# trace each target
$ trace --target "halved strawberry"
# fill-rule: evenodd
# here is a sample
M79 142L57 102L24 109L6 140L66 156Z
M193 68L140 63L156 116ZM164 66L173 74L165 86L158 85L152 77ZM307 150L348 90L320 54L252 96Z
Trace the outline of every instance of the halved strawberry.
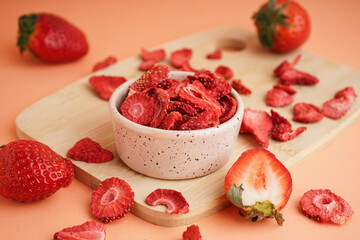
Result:
M175 190L169 189L156 189L147 196L145 200L147 204L151 206L162 205L166 205L167 209L167 211L170 215L174 214L183 213L188 213L189 211L189 205L186 200L181 193Z
M222 65L221 65L217 67L214 72L215 72L215 74L223 76L223 77L227 80L233 77L233 73L232 69L226 66Z
M97 63L93 66L92 72L96 72L97 71L105 68L116 63L117 62L117 58L112 56L110 56L108 57L102 61L101 61Z
M207 59L215 60L223 58L222 57L222 51L218 49L216 50L215 51L208 54L206 56Z
M171 53L171 63L177 68L181 68L184 63L188 63L190 60L192 56L192 49L186 48L182 48L184 49L177 50Z
M342 117L350 110L352 105L350 101L346 98L333 98L323 103L322 107L324 116L330 118L334 119L338 119Z
M159 62L165 58L166 54L166 53L164 49L157 49L150 51L147 50L143 48L141 48L142 57L144 61L147 61L152 60L156 62L156 63Z
M93 76L89 78L89 82L94 88L101 98L106 99L104 100L109 100L114 90L119 86L125 82L126 82L126 78L119 76L110 76L103 75L99 76Z
M104 223L108 223L115 220L119 219L123 217L129 212L131 208L134 203L134 193L132 189L128 183L121 179L115 177L111 177L103 181L96 189L92 194L91 205L91 211L94 216Z
M312 104L301 102L300 103L296 103L294 106L294 113L293 120L296 121L306 123L310 123L317 122L323 119L323 115L324 117L322 110L316 106Z
M170 130L178 130L183 122L182 114L181 113L176 111L172 111L164 118L159 128L161 129Z
M158 84L164 79L167 78L170 69L167 65L159 64L158 64L153 66L150 70L146 71L137 81L132 84L129 88L131 90L139 91L140 92L150 88L154 87Z
M54 234L54 240L105 240L106 234L106 228L104 224L100 222L90 221L85 222L85 223L71 227L65 228L62 230Z
M154 93L153 91L152 98L154 99L155 103L155 107L153 120L150 123L150 127L152 127L156 128L160 125L167 113L167 109L170 101L170 97L168 93L164 90L160 88L155 88Z
M234 79L231 84L232 88L234 88L239 94L244 95L250 95L252 92L249 88L244 85L240 79Z
M332 222L338 224L343 224L347 222L351 217L354 213L351 207L344 199L333 193L328 189L320 189L316 190L310 190L305 193L300 200L300 204L306 216L310 218L319 222Z
M232 166L225 177L225 181L224 186L226 195L232 204L240 208L239 214L248 219L254 222L266 218L275 218L278 224L281 226L284 220L280 211L286 204L292 192L292 179L290 174L286 167L276 158L274 154L265 149L258 149L254 148L243 152L236 162Z
M224 109L222 114L220 115L219 119L220 123L226 122L228 120L235 114L237 107L237 103L235 99L229 95L226 95L219 100L219 102L223 108Z
M193 224L193 225L187 227L186 231L184 231L182 235L183 239L184 240L202 240L202 235L201 235L199 227L197 225Z
M294 98L287 92L281 89L277 88L273 88L267 92L266 99L266 104L267 106L276 107L281 107L286 106L290 104L294 101Z
M355 101L357 97L357 95L353 87L347 87L339 91L335 94L335 98L339 98L348 99L351 104L353 104Z
M128 119L132 121L140 124L145 125L149 124L152 120L154 115L155 107L155 102L153 98L149 97L146 93L142 92L135 92L137 93L133 93L130 97L129 95L122 104L120 110L122 115Z

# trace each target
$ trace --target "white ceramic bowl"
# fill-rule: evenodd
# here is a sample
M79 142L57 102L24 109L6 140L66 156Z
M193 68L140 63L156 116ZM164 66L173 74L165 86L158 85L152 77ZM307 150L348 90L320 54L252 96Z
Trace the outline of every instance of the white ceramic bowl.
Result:
M118 154L121 160L130 168L138 172L148 176L163 179L188 179L203 176L212 173L224 165L227 161L237 140L243 115L244 108L242 100L238 93L233 89L230 94L237 100L237 109L233 117L227 121L217 126L199 130L184 131L176 130L165 130L144 126L131 121L121 115L119 111L121 105L127 95L129 86L139 78L135 78L124 83L114 91L109 101L109 108L112 120L115 141ZM173 71L169 73L169 77L179 81L194 73L177 71Z

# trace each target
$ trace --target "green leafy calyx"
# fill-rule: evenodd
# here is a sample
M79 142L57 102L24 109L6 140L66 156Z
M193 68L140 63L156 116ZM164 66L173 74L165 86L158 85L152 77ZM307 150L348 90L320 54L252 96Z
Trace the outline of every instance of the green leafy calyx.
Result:
M34 26L38 18L38 15L36 14L31 14L29 15L24 15L19 18L18 23L19 30L18 35L17 45L19 46L21 52L23 52L25 50L29 50L27 46L31 35L34 31Z

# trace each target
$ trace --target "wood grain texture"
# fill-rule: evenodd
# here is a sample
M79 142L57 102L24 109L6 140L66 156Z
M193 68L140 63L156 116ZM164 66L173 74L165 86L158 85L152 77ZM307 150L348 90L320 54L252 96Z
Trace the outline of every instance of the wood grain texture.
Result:
M35 103L19 114L16 120L17 134L19 138L35 139L48 145L60 155L65 156L68 149L73 146L75 142L84 137L90 137L115 154L115 160L106 163L94 164L74 161L76 174L78 179L94 189L105 179L114 176L126 180L132 187L135 193L135 204L131 211L142 219L155 224L165 226L179 226L189 224L212 214L229 205L224 194L223 181L225 175L232 164L244 150L260 146L252 135L240 135L233 153L228 162L223 168L207 176L195 179L175 181L155 179L137 173L125 166L117 156L114 142L107 101L100 99L88 83L88 78L92 75L119 75L130 79L143 73L137 69L142 61L140 55L123 60L108 68L89 75ZM295 102L289 106L274 109L288 119L292 118L293 105L297 102L307 102L321 107L322 103L332 98L336 92L347 86L353 86L356 92L360 94L360 72L345 66L301 50L286 54L272 54L262 49L259 44L254 33L235 28L223 27L203 32L167 43L153 49L161 47L166 50L168 57L162 62L170 64L169 57L171 52L186 47L192 48L194 52L190 64L196 69L205 68L213 70L220 65L229 66L234 72L234 78L240 79L254 92L250 95L243 97L245 107L265 110L269 112L271 108L265 105L265 95L278 81L273 74L273 69L286 58L290 60L298 54L303 55L296 68L312 74L319 78L320 82L314 86L293 86L299 92L294 96ZM301 124L291 121L294 128L304 125L308 128L305 132L293 140L284 143L270 140L269 150L290 169L301 163L312 153L336 137L336 135L351 124L360 114L360 104L357 100L352 108L343 118L336 120L325 118L320 122L311 124ZM166 211L164 206L150 207L145 202L145 198L149 193L158 188L169 188L181 191L191 206L188 214L169 215ZM221 60L209 60L204 56L218 48L226 49Z

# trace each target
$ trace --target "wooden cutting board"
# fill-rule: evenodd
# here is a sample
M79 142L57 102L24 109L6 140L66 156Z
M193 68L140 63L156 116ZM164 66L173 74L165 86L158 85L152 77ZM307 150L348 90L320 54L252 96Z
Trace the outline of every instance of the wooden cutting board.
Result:
M65 156L68 149L73 146L75 142L84 137L89 137L100 143L103 147L112 151L116 157L113 161L99 164L92 164L74 161L76 178L94 189L105 179L114 176L126 180L132 187L135 193L135 204L130 212L147 221L161 226L178 226L193 223L220 210L229 205L224 194L223 181L225 175L232 164L244 150L260 146L252 135L240 135L232 155L226 165L216 172L204 177L188 180L163 180L151 178L137 173L125 166L117 156L114 142L107 101L100 99L88 83L88 78L92 75L119 75L130 79L143 73L137 69L142 61L139 55L121 61L110 67L87 76L37 102L20 113L16 120L17 133L19 138L35 139L48 145L60 155ZM297 102L305 102L314 104L321 107L322 103L332 98L336 92L347 86L353 86L356 92L360 94L360 72L343 65L303 51L298 51L287 54L273 54L262 49L257 41L255 33L231 27L221 27L173 41L154 48L165 48L168 57L162 62L170 64L169 57L171 52L186 47L193 49L191 64L195 69L205 68L213 70L220 65L226 65L234 71L234 78L240 79L253 91L251 95L242 97L246 107L270 111L265 102L266 92L279 82L273 75L273 69L281 62L286 59L292 60L298 53L303 57L295 67L302 70L318 77L320 81L316 86L293 86L299 92L294 96L295 102L289 106L274 109L288 119L292 118L293 105ZM290 170L303 161L315 151L328 142L357 118L360 113L360 104L358 100L344 118L336 120L325 118L320 122L311 124L300 124L292 121L294 128L304 125L308 128L305 132L293 140L284 143L271 140L268 150L272 151ZM169 188L181 191L191 206L188 214L169 215L164 206L150 207L145 203L145 199L148 194L158 188ZM207 60L205 55L219 48L224 50L222 60Z

